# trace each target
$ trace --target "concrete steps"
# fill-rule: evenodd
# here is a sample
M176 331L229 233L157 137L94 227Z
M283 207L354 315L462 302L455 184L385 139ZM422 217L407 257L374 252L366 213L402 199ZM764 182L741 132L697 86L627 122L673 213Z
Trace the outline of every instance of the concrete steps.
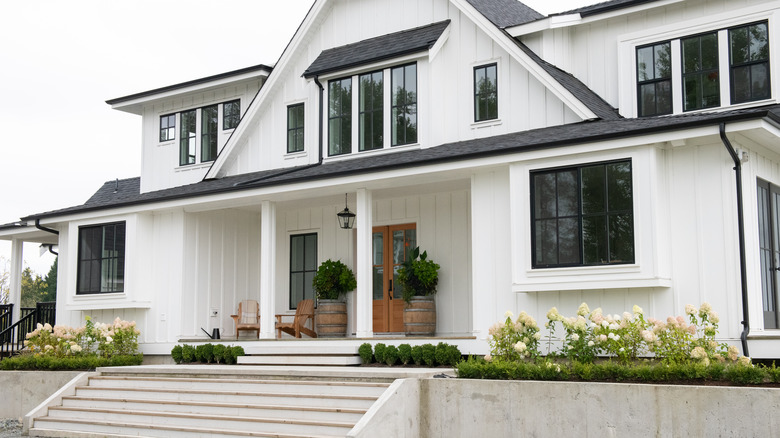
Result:
M86 385L75 386L71 395L62 395L61 404L49 407L46 415L35 418L29 430L29 436L80 437L105 436L193 437L268 436L291 437L344 437L391 384L386 382L348 381L331 378L308 379L299 377L289 380L276 378L204 376L167 375L162 376L112 372L90 377Z

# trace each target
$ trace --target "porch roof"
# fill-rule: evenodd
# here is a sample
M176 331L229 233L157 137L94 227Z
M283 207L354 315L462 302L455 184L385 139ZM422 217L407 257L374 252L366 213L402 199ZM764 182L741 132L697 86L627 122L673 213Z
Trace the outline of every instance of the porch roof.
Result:
M167 201L265 187L279 186L299 182L319 180L394 169L420 166L568 146L715 125L721 123L747 120L764 119L780 127L780 105L720 112L688 114L672 116L590 121L518 132L503 135L439 145L435 147L395 152L390 154L374 155L291 168L262 171L216 179L211 179L188 185L140 194L140 177L106 182L87 202L82 205L31 215L21 220L28 221L113 208Z

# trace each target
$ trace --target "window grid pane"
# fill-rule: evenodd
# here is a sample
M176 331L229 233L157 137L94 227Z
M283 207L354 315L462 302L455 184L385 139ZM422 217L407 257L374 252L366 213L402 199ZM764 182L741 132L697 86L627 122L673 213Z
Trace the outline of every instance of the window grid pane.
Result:
M729 33L732 103L739 103L771 98L769 68L769 49L768 26L765 22L730 29Z
M223 104L223 130L234 129L238 124L240 120L240 100L234 100L236 101L227 102Z
M289 309L296 309L299 301L305 299L314 299L315 296L312 284L313 276L317 269L317 233L310 233L308 234L294 235L290 236L290 281L289 304Z
M345 78L329 82L329 118L328 123L329 143L329 155L331 156L351 153L352 149L351 143L352 123L352 110L351 106L352 100L352 82L351 78Z
M637 48L637 76L639 116L649 116L667 114L672 113L671 61L671 42L665 42L653 45Z
M720 95L717 34L713 33L685 39L681 41L683 65L683 98L684 110L687 111L720 106Z
M212 106L204 107L201 111L201 162L205 162L212 161L216 158L217 152L218 135L217 131L218 127L218 108L216 104Z
M288 106L287 121L287 152L290 153L304 151L304 103Z
M77 288L77 294L114 293L124 291L124 279L125 223L120 223L111 224L79 228L79 238Z
M474 68L474 90L475 96L474 100L475 110L475 122L497 119L497 64L493 64Z
M160 142L174 140L175 138L175 124L176 116L175 114L160 116Z
M359 150L363 151L377 149L383 148L383 110L384 106L383 99L384 95L383 76L382 71L359 75L360 94L359 99Z
M394 146L417 143L417 84L416 63L391 69L391 90L392 94L391 107L391 145Z
M194 164L196 159L196 110L192 110L181 113L180 146L180 165Z

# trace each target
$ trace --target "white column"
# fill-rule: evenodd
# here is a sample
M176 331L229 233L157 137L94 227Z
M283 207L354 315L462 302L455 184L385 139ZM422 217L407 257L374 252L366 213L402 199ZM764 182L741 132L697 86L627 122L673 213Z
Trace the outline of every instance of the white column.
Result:
M372 250L371 246L372 230L372 194L369 190L362 188L357 190L356 221L356 271L357 281L355 326L357 337L373 337L372 292Z
M21 283L23 267L23 240L12 239L12 250L10 272L10 303L13 303L14 307L13 306L12 320L14 323L19 320L21 304Z
M260 265L260 297L261 329L260 338L271 339L275 338L275 271L276 249L276 208L275 203L268 201L262 201L261 220Z

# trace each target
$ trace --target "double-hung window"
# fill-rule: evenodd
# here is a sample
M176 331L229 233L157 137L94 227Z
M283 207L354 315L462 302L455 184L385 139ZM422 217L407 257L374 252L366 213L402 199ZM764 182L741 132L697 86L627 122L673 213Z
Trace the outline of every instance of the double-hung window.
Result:
M314 275L317 269L317 233L308 233L290 236L290 280L289 309L296 309L299 301L305 299L315 299L312 283Z
M670 42L656 44L637 48L637 66L638 88L639 116L646 116L668 114L672 113L672 89L671 66L671 46Z
M715 107L720 106L718 43L717 32L681 39L681 47L683 83L683 103L685 111Z
M417 143L417 64L410 64L391 69L391 128L392 146Z
M384 139L383 132L384 84L382 71L369 73L358 76L359 87L359 150L363 151L383 148Z
M238 124L240 120L240 100L234 100L223 104L223 130L234 129Z
M125 234L125 222L79 227L77 290L77 294L115 293L124 291Z
M474 118L475 122L497 119L498 115L497 73L497 64L491 64L474 68Z
M540 268L634 263L634 237L632 167L630 160L617 161L535 171L531 173L532 251L532 268Z
M352 152L351 138L352 132L352 77L329 81L329 111L328 122L329 144L329 155L333 156L337 155L348 154Z
M180 113L181 120L180 135L180 157L179 164L182 165L196 164L196 139L197 117L197 110L190 110Z
M304 150L304 103L298 104L287 106L287 152L289 153L300 152Z
M201 162L213 161L216 157L217 153L218 137L218 105L211 105L201 109Z
M729 29L730 59L731 85L731 93L732 103L738 103L770 98L770 76L768 27L767 22L763 22L735 28Z
M160 117L160 132L159 141L162 142L176 139L175 138L175 134L176 116L174 113L169 115L165 115Z

